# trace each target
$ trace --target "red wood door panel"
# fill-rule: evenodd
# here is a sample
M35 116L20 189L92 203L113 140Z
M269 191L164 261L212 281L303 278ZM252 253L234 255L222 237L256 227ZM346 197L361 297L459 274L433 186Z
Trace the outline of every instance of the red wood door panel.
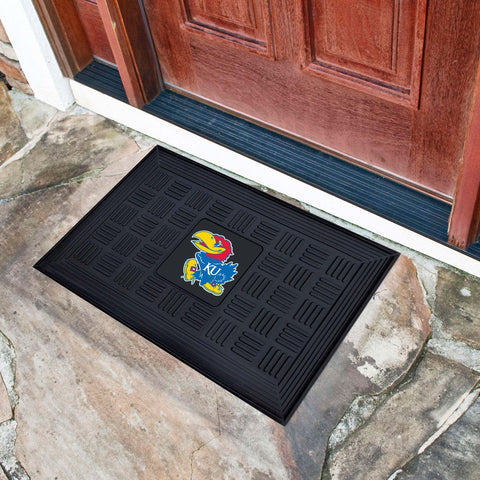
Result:
M466 121L465 107L471 96L480 49L480 3L466 0L276 0L143 0L165 82L169 86L306 141L445 197L453 195L461 147L457 139L463 138Z
M307 29L307 55L308 69L348 82L353 82L370 89L373 94L385 93L394 101L398 99L414 105L418 102L418 91L424 39L426 2L370 0L312 0L305 2Z
M211 35L216 35L227 40L247 45L260 50L266 51L271 36L270 23L270 17L267 12L252 0L239 0L230 2L221 0L185 0L182 4L186 21L185 25Z
M411 129L409 111L380 98L369 97L354 89L346 89L342 86L304 73L296 68L284 68L279 71L265 71L263 58L259 56L246 60L244 54L237 50L232 51L228 58L218 56L211 48L202 45L193 49L193 59L198 65L196 71L198 75L196 87L201 96L218 104L228 106L231 110L242 113L260 122L266 122L273 127L322 145L335 146L336 151L347 152L359 159L365 158L374 159L385 169L394 168L404 176L409 174L409 164L397 165L396 159L409 156ZM388 129L396 132L393 137L380 137L378 133ZM299 85L303 86L292 96L291 85ZM215 82L211 81L210 74L214 68L216 72ZM274 102L268 92L275 92ZM232 87L231 78L235 78L235 87ZM352 112L359 113L354 118ZM248 88L241 87L248 84Z

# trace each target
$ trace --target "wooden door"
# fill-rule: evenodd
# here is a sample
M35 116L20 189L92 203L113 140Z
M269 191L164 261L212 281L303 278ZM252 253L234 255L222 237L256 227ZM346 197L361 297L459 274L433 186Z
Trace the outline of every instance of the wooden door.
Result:
M144 0L144 6L164 79L166 85L328 150L447 199L453 196L475 76L475 66L479 56L480 34L480 3L469 0L429 0L394 0Z

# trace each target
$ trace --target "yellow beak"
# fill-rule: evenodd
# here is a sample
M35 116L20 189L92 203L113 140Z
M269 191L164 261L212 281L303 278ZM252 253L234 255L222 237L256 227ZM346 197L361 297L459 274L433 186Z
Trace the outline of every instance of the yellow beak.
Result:
M199 231L192 236L197 238L197 240L192 240L192 242L198 249L207 253L214 254L219 254L225 252L226 248L216 242L215 238L210 232L206 231Z

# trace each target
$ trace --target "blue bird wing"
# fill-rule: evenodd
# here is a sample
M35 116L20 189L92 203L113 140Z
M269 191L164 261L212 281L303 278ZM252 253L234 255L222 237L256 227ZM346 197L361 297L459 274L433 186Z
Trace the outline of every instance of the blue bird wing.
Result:
M237 268L238 264L234 264L233 262L230 262L221 266L221 272L216 275L214 279L214 283L221 284L223 284L232 281L234 277L237 272Z

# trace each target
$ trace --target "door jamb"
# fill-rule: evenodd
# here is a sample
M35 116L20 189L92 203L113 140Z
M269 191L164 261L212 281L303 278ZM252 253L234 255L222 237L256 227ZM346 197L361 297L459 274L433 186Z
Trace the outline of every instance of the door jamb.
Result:
M163 88L163 83L158 62L150 32L143 9L142 0L96 0L106 33L130 104L140 108L154 99Z
M49 39L61 70L64 76L72 78L77 73L87 66L93 59L92 52L82 25L78 16L73 0L32 0Z
M154 99L164 87L153 43L141 0L96 0L100 15L130 104L140 108ZM91 49L76 9L73 0L31 0L35 7L39 16L63 74L71 78L89 64L93 59Z
M463 159L458 176L454 201L449 223L449 243L463 249L476 241L480 233L480 62L478 67L466 137L463 152Z

